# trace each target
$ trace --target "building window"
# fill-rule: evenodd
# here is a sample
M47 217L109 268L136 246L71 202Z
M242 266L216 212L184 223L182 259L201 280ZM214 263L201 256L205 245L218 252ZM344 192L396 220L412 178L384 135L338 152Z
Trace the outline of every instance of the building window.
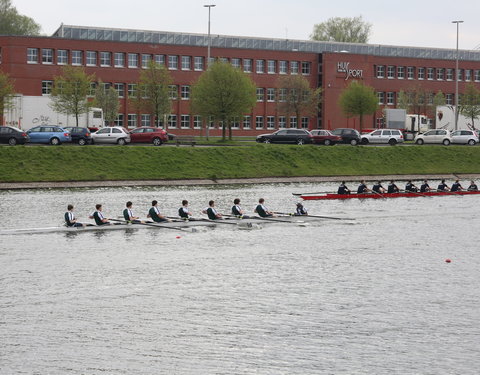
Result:
M445 69L441 68L437 68L437 80L444 80L445 74Z
M154 55L154 59L155 63L161 65L165 65L165 55Z
M100 53L100 66L103 67L107 67L111 66L111 54L112 53L103 51L101 52Z
M388 79L392 79L395 78L395 67L393 66L388 66L387 69L387 77Z
M250 59L243 59L243 71L247 73L251 73L252 71L252 60Z
M53 49L42 49L42 63L45 64L53 64Z
M137 96L137 84L128 84L128 97L132 97L133 98Z
M287 74L288 72L288 62L283 60L281 61L279 61L279 73L282 74Z
M450 68L447 68L446 74L446 78L448 81L452 81L454 77L454 69Z
M273 88L267 88L267 102L274 102L275 100L275 89Z
M190 128L190 115L181 115L181 127L182 129L186 129Z
M42 95L47 95L51 94L51 92L53 85L53 81L42 81Z
M189 56L182 56L181 59L181 69L184 70L191 70L191 57Z
M90 82L89 90L88 91L87 96L92 97L94 97L96 94L97 83L95 82Z
M256 116L256 129L263 129L264 127L264 120L263 116Z
M394 92L388 92L387 95L387 105L394 105L394 96L395 98Z
M238 117L234 117L232 121L232 128L235 129L239 129L240 127L240 122Z
M281 102L285 102L287 97L287 89L285 88L282 88L278 89L278 101Z
M458 81L462 81L463 77L464 70L463 69L459 69L457 73L458 73Z
M195 129L201 129L202 127L202 121L201 116L195 115L193 118L193 125Z
M279 128L286 128L286 117L284 116L279 116L278 121Z
M170 114L168 118L168 128L177 128L177 115L175 114Z
M123 83L115 83L114 86L115 90L117 91L118 95L119 98L123 98L125 94L125 84Z
M123 114L119 114L118 113L117 118L114 122L115 126L118 126L123 127L124 125L124 116Z
M141 126L150 126L151 124L151 115L149 114L141 114Z
M34 63L38 63L39 53L38 49L36 48L27 48L27 63L33 64Z
M400 79L404 79L405 77L405 67L403 66L398 66L397 69L397 78Z
M310 75L311 69L311 63L309 62L302 62L302 74L305 75Z
M215 124L212 117L210 116L208 120L208 126L210 129L214 129L215 128Z
M429 80L433 80L434 78L434 68L427 68L427 79Z
M299 72L299 62L297 61L291 61L290 64L290 70L291 74L298 74Z
M263 74L265 70L265 61L263 60L256 60L256 73Z
M377 78L385 78L385 66L381 65L377 65L379 66L376 66L376 74Z
M174 55L169 55L168 58L168 69L171 70L177 70L178 68L178 56Z
M264 100L264 88L258 88L258 86L256 90L257 102L263 102Z
M309 118L307 117L302 117L301 120L301 127L304 129L308 129L309 123Z
M181 88L181 99L184 100L189 100L190 98L190 86L186 85L182 85Z
M152 56L149 54L142 54L141 57L141 65L143 69L149 68L148 67L148 66L151 60L152 60Z
M194 56L194 70L197 71L203 71L204 69L204 57L200 56L196 56L195 58Z
M448 105L452 105L454 104L453 97L454 99L454 95L450 93L447 93L445 96L446 104Z
M472 79L472 71L468 69L464 71L465 73L465 81L471 81Z
M231 65L235 68L240 68L241 66L241 60L238 58L232 58L231 61Z
M274 129L275 127L275 117L273 116L267 116L267 129Z
M221 56L218 60L223 63L229 63L229 62L228 58L222 57Z
M57 50L57 64L60 65L67 65L68 63L68 51L66 50Z
M97 55L96 51L87 51L86 54L86 65L89 66L96 66L97 64Z
M425 79L425 69L424 67L420 67L419 69L418 67L418 80L422 80Z
M176 85L169 85L169 99L173 100L177 100L178 98L178 86Z
M267 70L268 74L275 74L276 72L276 61L274 60L268 60L267 63Z
M292 116L291 118L290 116L290 128L297 128L298 126L298 124L296 116Z
M243 129L251 129L251 116L244 116L243 123Z
M475 82L480 82L480 70L475 70L474 73L474 78Z
M413 80L415 77L415 68L413 66L409 66L408 68L407 66L407 77L409 80Z
M385 96L384 92L377 92L378 100L378 104L383 105L385 102Z
M127 119L127 125L129 128L133 128L137 127L137 114L128 114Z
M125 65L125 54L123 53L115 53L114 56L114 66L117 67L122 67L122 69Z
M128 53L128 67L131 68L138 68L138 54L132 53Z

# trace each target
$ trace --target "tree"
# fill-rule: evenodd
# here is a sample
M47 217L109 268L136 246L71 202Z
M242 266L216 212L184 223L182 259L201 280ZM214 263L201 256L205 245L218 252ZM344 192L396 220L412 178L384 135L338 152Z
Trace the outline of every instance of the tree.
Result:
M240 70L225 62L215 61L200 77L192 88L191 103L192 112L200 115L206 119L210 117L215 121L222 121L222 139L225 140L226 136L226 127L229 131L229 139L233 138L231 126L232 122L241 117L253 109L256 103L256 87L252 80L244 73Z
M362 16L361 16L351 18L347 17L337 17L331 18L324 22L314 25L313 33L310 36L311 39L317 41L330 41L354 43L367 43L371 32L372 25L364 21L363 20Z
M406 111L417 115L417 125L420 130L420 115L423 114L427 116L429 115L435 117L435 112L436 106L445 104L445 97L443 93L439 91L435 95L431 92L428 91L420 85L416 85L411 87L408 91L401 90L398 97L397 106L406 110Z
M344 114L348 117L359 116L360 122L360 132L363 127L363 115L373 114L378 109L378 98L372 87L366 86L362 83L357 81L352 81L348 87L341 93L339 100L339 104Z
M136 100L138 109L142 108L152 114L155 120L156 127L158 126L160 121L171 112L171 100L169 94L169 87L172 82L172 79L169 72L164 65L161 65L151 60L148 64L147 68L140 73L140 79L137 87Z
M475 119L480 118L480 90L477 89L473 83L469 83L466 87L464 92L459 101L459 113L468 118L472 121L472 127L475 128Z
M0 0L0 35L39 35L41 27L32 18L18 14L18 13L15 7L13 7L10 0Z
M0 71L0 115L3 116L5 111L11 109L13 105L12 100L14 93L14 85L12 80L9 75ZM3 124L3 117L0 123Z
M279 90L279 94L277 102L277 107L279 112L286 115L295 115L298 122L302 115L316 115L318 112L318 108L321 101L322 88L312 89L307 79L300 75L281 76L277 82L277 87Z
M112 124L117 118L120 107L118 92L111 86L107 89L105 85L100 81L95 92L95 104L102 109L105 121L109 124Z
M76 119L76 127L79 123L79 116L84 113L86 113L95 104L87 100L87 95L89 94L91 82L95 81L95 75L87 75L81 67L64 66L62 70L62 75L54 77L54 83L51 94L52 100L51 108L56 112L68 115L74 115Z

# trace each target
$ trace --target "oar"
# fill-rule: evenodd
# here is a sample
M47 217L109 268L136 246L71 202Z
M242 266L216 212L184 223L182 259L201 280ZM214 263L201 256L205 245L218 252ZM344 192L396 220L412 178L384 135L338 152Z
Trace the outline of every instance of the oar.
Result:
M159 228L157 227L168 229L178 230L182 231L189 232L189 231L183 228L171 226L166 226L159 223L160 224L154 223L136 222L132 224L139 225L141 225L153 227ZM110 220L115 221L126 224L130 222L123 220L111 219L107 219Z
M292 195L297 196L305 195L318 194L333 194L338 192L326 191L322 191L324 192L317 192L301 193L292 193Z
M423 197L427 197L432 198L432 196L429 196L429 195L418 192L406 190L400 190L406 193L412 193Z
M276 219L278 218L272 217L265 217L253 216L249 218L252 219L254 219L264 221L279 222L292 223L292 221L288 220ZM296 221L293 223L302 223L305 221Z
M220 224L235 225L237 225L237 223L226 222L221 219L218 219L214 220L202 218L203 219L197 219L199 220L213 223L218 224L216 223Z
M356 220L353 218L345 218L335 217L325 216L315 215L311 215L307 214L309 215L294 215L292 216L298 217L307 216L305 217L320 218L324 219L341 220ZM274 212L278 214L290 215L292 214L288 214L280 212Z
M382 194L384 193L380 193L373 190L370 191L373 193L379 195L382 199L386 199L386 197Z

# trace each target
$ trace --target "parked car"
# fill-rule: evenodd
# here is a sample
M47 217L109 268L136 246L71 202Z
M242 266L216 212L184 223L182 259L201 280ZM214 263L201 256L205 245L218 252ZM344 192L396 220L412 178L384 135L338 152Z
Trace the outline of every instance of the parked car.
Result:
M121 127L106 127L100 129L96 132L91 134L92 138L92 143L111 143L115 144L124 145L131 142L131 138L129 132L125 128Z
M342 139L340 136L334 135L328 130L321 129L317 129L315 130L311 130L310 132L312 135L312 140L314 144L334 145L342 141Z
M270 134L266 134L258 135L255 142L264 143L291 143L301 145L312 142L312 136L309 131L301 129L282 129Z
M0 126L0 143L6 143L13 146L17 144L24 144L30 140L26 132L17 128L9 126Z
M133 129L131 132L130 130L131 143L152 143L157 146L159 146L163 143L168 141L169 137L166 131L160 128L154 127L141 127Z
M403 134L400 130L394 129L379 129L374 131L367 134L361 134L361 143L364 144L374 143L395 145L395 144L404 142Z
M361 138L360 134L357 130L350 128L338 128L333 130L330 132L334 135L340 136L342 138L341 143L350 144L354 146L359 144L358 143L360 142Z
M477 132L472 130L457 130L453 132L452 132L451 136L452 140L452 143L457 144L465 144L472 145L472 146L478 143L479 142L479 138Z
M93 143L92 142L91 131L87 128L79 127L65 127L64 129L69 131L73 142L83 146L84 145Z
M27 135L29 136L29 142L36 143L49 143L52 145L59 145L64 142L71 142L71 137L69 132L63 128L58 126L52 125L48 125L44 126L39 126L32 128L27 131Z
M426 143L433 144L442 144L448 146L452 141L451 134L449 130L441 129L433 129L421 134L419 134L414 138L414 142L419 145Z

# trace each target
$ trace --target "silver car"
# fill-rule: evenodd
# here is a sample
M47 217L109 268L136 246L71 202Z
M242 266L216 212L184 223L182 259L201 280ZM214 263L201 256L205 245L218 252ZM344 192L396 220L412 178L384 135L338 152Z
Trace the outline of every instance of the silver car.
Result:
M114 144L125 145L131 142L130 134L127 130L122 127L107 127L99 129L97 132L91 134L93 144L94 143L110 143Z
M433 129L421 134L419 134L415 137L414 142L419 145L427 144L428 143L433 144L442 144L446 146L450 145L452 141L451 134L449 130L441 129Z
M478 143L479 139L476 132L471 130L457 130L452 133L452 143L457 144L465 144L472 145L472 146Z
M375 143L395 145L395 144L404 142L403 134L400 130L396 129L379 129L367 134L362 134L361 139L361 143L364 144Z

